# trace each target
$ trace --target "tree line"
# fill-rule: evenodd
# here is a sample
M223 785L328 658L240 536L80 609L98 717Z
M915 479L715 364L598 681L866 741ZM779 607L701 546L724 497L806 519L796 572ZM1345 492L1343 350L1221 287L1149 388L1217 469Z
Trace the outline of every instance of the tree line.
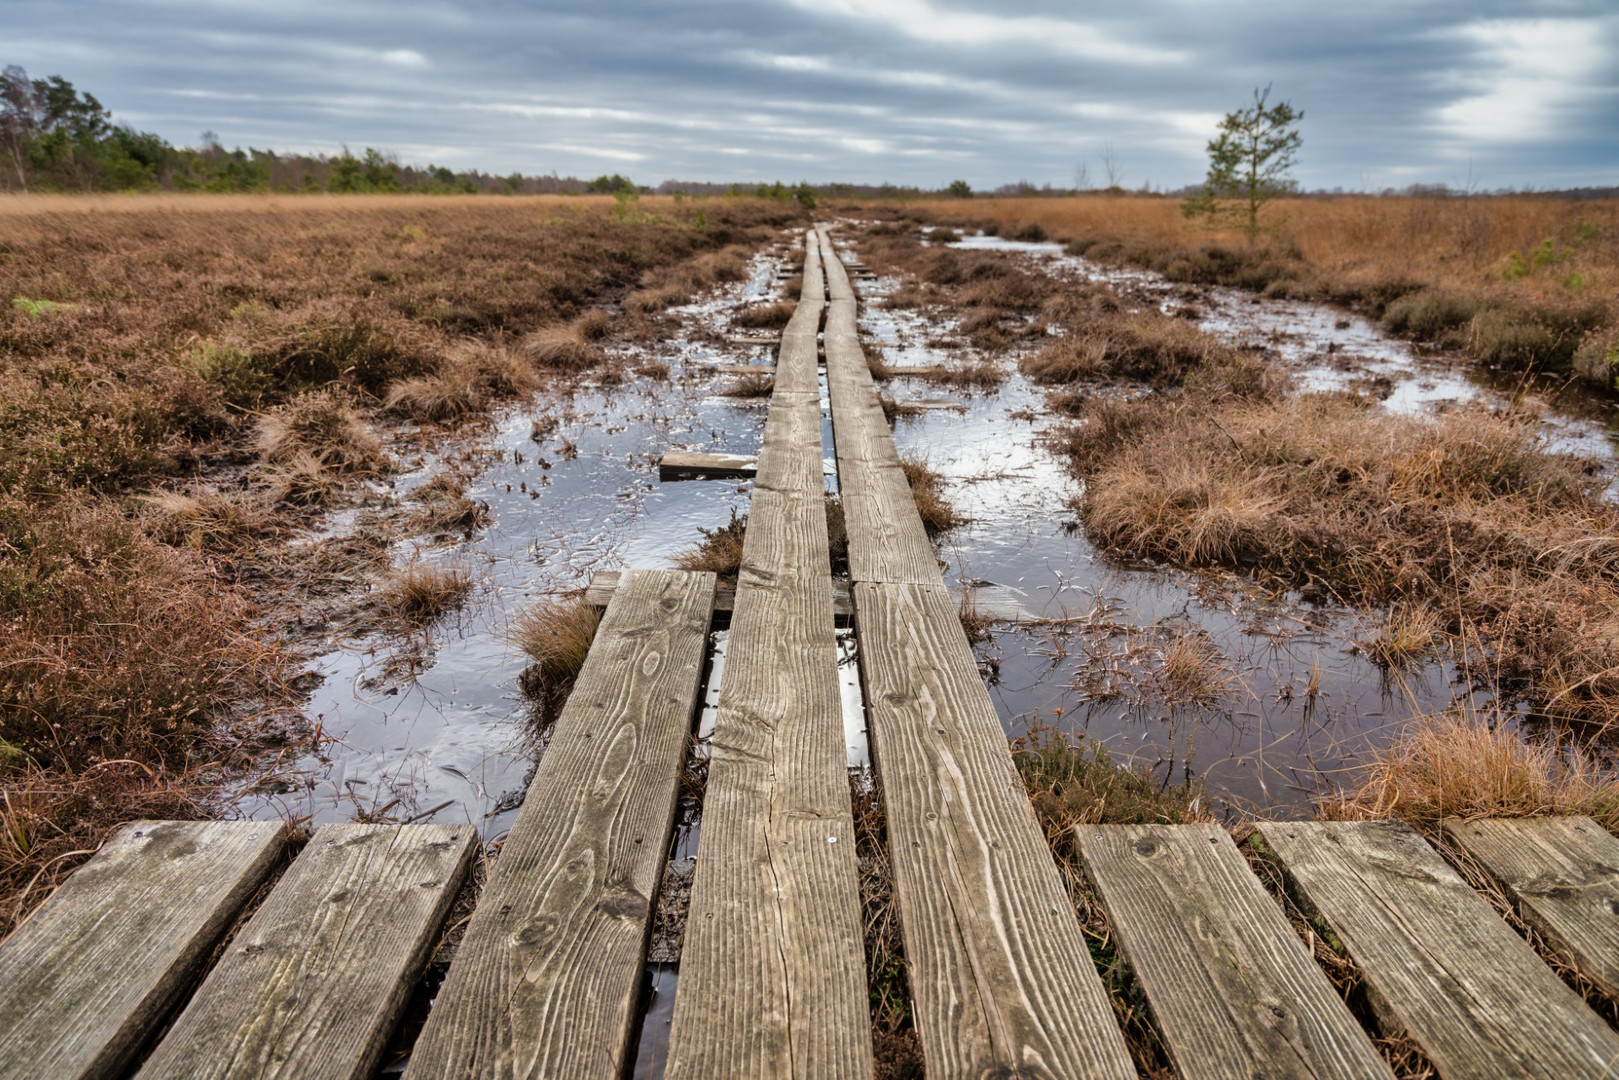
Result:
M0 190L78 192L149 190L228 192L385 192L526 194L616 192L631 182L617 175L589 180L555 176L495 175L472 170L402 164L392 155L370 147L357 156L346 148L338 155L283 154L251 147L226 150L212 133L204 133L199 148L174 147L159 135L116 122L97 98L58 75L33 80L22 67L11 65L0 71Z

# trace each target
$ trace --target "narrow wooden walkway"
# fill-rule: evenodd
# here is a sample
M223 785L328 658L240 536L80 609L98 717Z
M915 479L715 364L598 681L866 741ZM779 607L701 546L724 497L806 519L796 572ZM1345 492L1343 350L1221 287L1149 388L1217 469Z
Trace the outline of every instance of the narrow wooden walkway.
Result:
M818 337L824 342L840 486L849 532L853 611L875 767L881 784L916 1028L930 1077L1133 1077L1137 1073L1047 843L1035 820L905 481L858 339L856 295L825 231L806 234L805 294L782 338L737 589L723 599L732 621L665 1075L684 1079L871 1077L874 1066L841 710L823 490ZM1390 1078L1374 1038L1403 1039L1446 1080L1619 1077L1619 1036L1450 864L1493 886L1566 966L1614 1005L1619 983L1619 841L1589 818L1449 822L1444 856L1409 828L1390 822L1264 823L1242 851L1221 826L1078 825L1072 843L1174 1072L1187 1080ZM356 1078L374 1076L474 857L471 827L326 825L287 866L285 827L261 823L143 822L121 830L0 947L0 1078ZM669 859L674 811L719 591L712 575L630 569L592 588L606 615L408 1062L407 1078L625 1077L635 1052L652 908ZM1330 940L1364 985L1349 1001L1317 963L1304 934ZM1271 891L1280 887L1311 927L1296 927Z
M853 825L846 770L824 495L817 337L822 314L820 256L814 234L809 234L802 298L784 332L751 502L712 746L699 847L666 1070L669 1077L867 1077L873 1069Z
M1052 857L1012 762L1009 747L913 501L858 338L854 292L823 231L821 239L831 300L825 340L841 496L845 509L856 624L874 762L882 785L912 998L930 1075L939 1078L1015 1075L1031 1077L1134 1077L1135 1071Z

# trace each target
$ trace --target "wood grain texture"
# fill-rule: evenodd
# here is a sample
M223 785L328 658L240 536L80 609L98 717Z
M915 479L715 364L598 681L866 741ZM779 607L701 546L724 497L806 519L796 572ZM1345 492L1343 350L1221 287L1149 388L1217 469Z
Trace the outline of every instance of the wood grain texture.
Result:
M844 299L830 302L825 335L828 386L832 407L840 492L849 542L849 559L852 580L926 584L941 581L938 559L923 527L859 341L854 300Z
M825 340L841 491L848 529L856 624L873 757L884 790L889 842L915 1016L930 1077L1135 1077L1135 1071L1049 850L1010 756L1010 749L905 483L859 342L852 289L823 236L831 294Z
M629 1051L653 900L666 861L679 777L700 688L714 589L714 575L633 569L624 573L460 946L406 1071L410 1078L618 1077Z
M1130 1077L1136 1075L1050 852L1011 759L1007 742L945 586L855 582L854 601L873 758L883 786L890 849L914 1010L930 1077Z
M188 990L213 949L283 855L287 831L281 823L237 822L138 822L121 829L0 947L0 1079L117 1077Z
M1522 917L1609 997L1619 998L1619 841L1589 817L1552 817L1527 819L1497 819L1447 823L1448 834L1508 895Z
M785 331L750 511L713 737L702 829L671 1029L666 1076L673 1080L743 1077L868 1077L873 1070L860 909L839 693L822 472L816 346L822 278L814 234L809 234L803 298Z
M140 1079L181 1078L189 1080L355 1080L373 1075L468 869L477 834L471 826L334 824L322 827L234 940L140 1072Z
M1078 846L1124 955L1145 992L1173 1065L1185 1080L1323 1080L1327 1078L1391 1078L1390 1070L1222 826L1084 825L1074 828Z
M605 608L610 602L621 576L620 571L598 571L593 574L585 592L585 601L598 608ZM847 583L834 582L833 589L834 612L836 616L845 618L852 615L852 603ZM735 587L723 584L716 585L714 607L716 613L729 613L733 611L735 600ZM997 608L995 613L1000 614L1005 608Z
M1373 1007L1387 1028L1410 1034L1444 1078L1473 1080L1493 1078L1611 1078L1619 1073L1619 1037L1543 964L1531 948L1410 827L1393 822L1264 823L1259 831L1311 906L1317 909L1362 971Z

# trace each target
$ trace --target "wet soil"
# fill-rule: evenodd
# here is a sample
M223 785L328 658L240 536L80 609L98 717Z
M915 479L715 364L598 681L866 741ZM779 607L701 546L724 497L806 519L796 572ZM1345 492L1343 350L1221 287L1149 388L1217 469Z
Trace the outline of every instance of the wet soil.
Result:
M1165 784L1200 782L1214 810L1304 816L1312 796L1415 716L1460 699L1484 704L1490 695L1447 659L1391 672L1372 662L1358 643L1374 637L1381 616L1264 589L1237 574L1188 572L1121 562L1094 549L1073 518L1075 482L1045 444L1044 392L1017 373L1016 352L982 357L960 344L953 312L888 309L881 303L900 281L862 279L861 331L896 373L885 392L924 405L894 422L900 452L928 458L965 523L940 538L947 581L993 614L1021 616L992 623L974 647L1009 738L1044 724L1104 746L1115 760L1149 770ZM490 842L509 829L545 738L544 722L517 687L526 659L506 638L507 621L531 600L581 590L595 570L671 566L676 553L746 509L751 481L658 482L657 457L667 449L755 454L769 402L721 394L737 378L718 366L768 362L774 349L731 323L733 313L778 291L786 261L771 252L754 260L749 280L672 313L683 326L672 338L622 355L621 380L544 395L499 414L478 444L422 453L385 495L401 503L447 467L468 475L467 496L487 507L487 523L468 536L379 541L389 560L461 565L478 584L462 609L413 635L350 622L325 634L309 665L307 713L324 735L317 749L289 759L249 790L227 793L255 818L469 822ZM957 243L1038 261L1053 276L1109 281L1133 304L1196 308L1197 323L1228 340L1261 345L1305 387L1375 383L1387 408L1423 413L1474 397L1504 401L1512 389L1493 385L1456 360L1424 355L1351 314L1315 305L1261 300L1231 289L1187 290L1142 272L1095 267L1052 246L972 236ZM635 1077L660 1076L678 970L682 871L699 852L700 791L683 793L671 874L659 915ZM1537 389L1518 398L1540 413L1555 446L1612 459L1611 416L1598 405ZM842 629L840 669L850 767L868 765L854 636ZM995 388L946 389L902 370L985 360L1006 376ZM726 656L723 619L716 627L691 768L700 774ZM1189 641L1207 661L1205 682L1191 687L1167 674L1167 657ZM334 515L306 544L365 533L363 514ZM824 453L832 455L829 409L823 400Z
M1007 378L993 390L953 390L954 409L929 408L895 420L899 451L924 456L947 480L948 496L968 522L944 535L948 582L1014 600L1048 623L992 624L976 651L1005 727L1013 738L1040 724L1105 745L1114 760L1149 770L1165 784L1200 781L1215 810L1307 815L1311 798L1360 762L1412 717L1461 701L1486 707L1493 692L1446 658L1391 671L1374 663L1360 643L1374 638L1383 616L1267 590L1238 575L1133 565L1102 554L1087 541L1070 508L1077 484L1043 443L1045 394L1016 371L1017 353L981 358L959 345L952 312L883 307L882 299L902 282L881 278L863 283L862 330L896 376L887 389L896 400L939 399L937 384L903 377L903 369L992 360ZM951 245L1031 259L1056 278L1108 282L1130 302L1171 312L1192 305L1198 325L1231 343L1259 347L1306 389L1377 380L1386 408L1423 415L1475 398L1528 410L1540 415L1548 448L1613 460L1616 428L1608 405L1567 389L1501 387L1460 358L1426 355L1357 316L1322 305L1266 300L1234 289L1187 290L1148 272L1101 267L1063 254L1061 246L974 236ZM1209 660L1209 670L1191 683L1168 669L1178 642Z

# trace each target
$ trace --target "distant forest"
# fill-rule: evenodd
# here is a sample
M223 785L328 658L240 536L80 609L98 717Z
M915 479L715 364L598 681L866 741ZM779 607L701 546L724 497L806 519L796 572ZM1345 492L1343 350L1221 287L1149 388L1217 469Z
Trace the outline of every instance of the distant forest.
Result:
M889 184L725 183L667 180L652 189L615 173L590 179L514 173L504 176L437 166L402 165L394 155L368 146L358 157L346 148L338 155L283 154L266 148L226 149L212 133L204 133L198 148L177 148L158 135L113 122L111 113L92 95L58 75L33 80L22 67L11 65L0 72L0 191L85 192L157 190L223 192L407 192L441 194L665 194L753 196L812 204L815 197L910 197L989 194L1019 197L1062 196L1084 193L1180 196L1196 192L1196 186L1172 191L1074 190L1019 181L979 194L960 179L937 191ZM1418 185L1378 194L1434 196L1471 194L1440 186ZM1619 188L1603 188L1538 194L1592 198L1619 196ZM1326 196L1346 193L1340 190L1303 193Z

